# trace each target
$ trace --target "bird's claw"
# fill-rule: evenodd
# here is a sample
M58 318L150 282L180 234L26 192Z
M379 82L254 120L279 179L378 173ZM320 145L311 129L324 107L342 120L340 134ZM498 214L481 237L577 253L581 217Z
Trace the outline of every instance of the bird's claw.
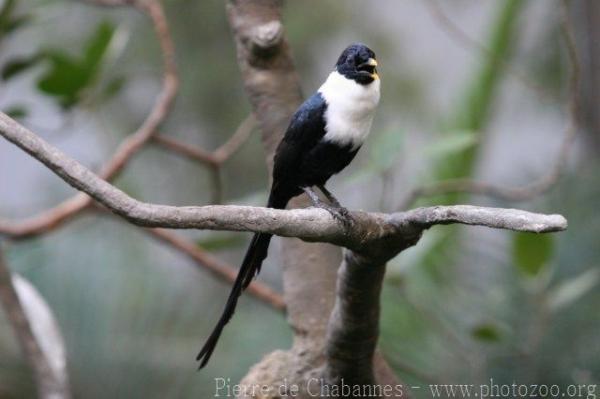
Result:
M312 203L314 207L323 209L327 211L331 214L333 218L339 221L348 229L352 227L354 220L351 215L347 208L341 206L339 202L329 193L325 190L329 195L330 199L332 203L331 205L322 201L310 188L305 188L304 191L308 196Z
M316 205L320 208L324 209L330 213L333 218L337 220L343 224L345 228L351 228L354 222L354 220L351 215L347 208L341 206L339 207L332 206L324 203Z

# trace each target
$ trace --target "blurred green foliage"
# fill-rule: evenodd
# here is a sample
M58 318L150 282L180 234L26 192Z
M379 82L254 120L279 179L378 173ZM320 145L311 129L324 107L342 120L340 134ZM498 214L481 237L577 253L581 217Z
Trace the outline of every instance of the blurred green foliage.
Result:
M44 58L39 54L35 54L29 57L20 58L11 60L6 63L2 69L1 75L3 80L8 80L12 78L20 73L25 71L36 64L36 63Z
M86 39L80 55L74 57L62 49L41 49L29 56L11 60L2 68L2 78L6 81L42 62L47 64L46 71L37 79L37 86L42 93L55 97L64 109L69 109L78 103L82 98L84 91L90 88L96 80L107 53L116 28L110 23L104 22L98 25L92 35ZM118 81L107 88L111 97L123 86L122 81Z
M551 259L553 254L553 236L546 234L538 235L531 233L514 233L513 237L513 257L515 264L520 271L526 275L531 276L537 275L548 263Z
M15 105L8 108L3 111L9 116L14 119L21 119L25 118L28 114L28 113L27 109L23 106L17 105Z
M423 151L424 156L437 163L440 159L450 159L456 157L460 157L460 154L475 149L480 141L479 132L468 130L458 130L451 132L447 135L437 140L426 148Z
M94 32L86 41L80 57L73 57L61 51L55 50L44 51L44 58L50 63L50 67L40 78L37 83L40 91L49 95L58 97L62 106L68 108L76 104L81 97L83 91L93 83L100 69L102 61L106 54L115 29L111 24L105 22L99 25Z
M451 143L455 135L460 143L460 137L465 137L465 131L473 134L473 144L460 148L444 157L437 160L437 166L433 174L434 180L442 180L454 178L472 177L474 175L475 161L486 133L486 129L504 71L505 63L509 62L517 40L517 24L519 13L526 3L521 0L504 0L496 2L498 9L494 20L491 24L490 36L484 44L486 50L481 52L479 69L474 72L465 92L457 101L458 108L443 124L442 131ZM434 200L438 203L452 204L465 197L457 194L450 194Z
M30 17L26 14L22 14L16 15L17 0L5 0L0 10L0 41L4 39L7 36L15 31L29 21Z
M371 179L375 176L384 174L393 168L397 160L399 154L403 152L405 145L405 132L395 128L393 128L373 136L370 145L366 164L349 177L349 180L359 184L363 181Z
M485 324L481 324L474 327L471 332L474 338L486 342L497 342L501 340L501 335L497 327L490 323Z
M503 76L505 63L509 61L516 41L518 16L525 3L521 0L503 0L497 2L497 11L490 27L489 38L484 44L486 50L480 52L480 61L477 69L466 83L464 94L457 101L458 107L442 124L442 135L424 152L437 156L431 160L434 166L429 171L431 181L442 181L457 178L465 178L474 177L476 170L475 162L485 140L489 118ZM427 252L416 263L440 283L440 268L446 268L453 264L458 252L455 244L462 229L457 226L450 226L437 236L437 240ZM419 205L446 204L455 204L465 199L467 195L456 193L451 193L417 201Z
M600 304L598 251L594 251L593 263L586 266L581 274L573 277L582 261L580 248L568 247L577 237L508 233L508 250L503 262L495 258L493 246L504 247L501 239L487 241L472 234L466 239L464 229L443 227L427 234L417 247L401 255L388 274L382 328L382 345L408 383L479 381L485 383L492 376L498 383L516 381L553 384L594 383L600 364L590 359L595 355L581 357L577 352L590 343L600 327L600 315L590 309ZM472 76L456 113L446 118L440 135L422 151L427 160L435 162L435 167L427 169L427 181L476 177L478 157L484 143L506 64L510 61L519 41L517 24L526 2L515 0L496 1L497 8L489 39L482 44L489 50L479 52L479 68ZM564 88L564 53L560 53L555 33L537 45L539 58L527 58L542 74L534 73L534 80L545 86L546 79L553 80L551 88ZM537 208L562 210L570 219L569 231L583 227L571 223L572 210L590 202L571 200L569 205L558 202L543 206L538 199ZM450 194L419 201L418 205L462 203L468 195ZM404 292L404 298L389 298L389 291ZM583 329L581 335L568 332L575 324ZM585 224L596 227L600 221L595 218ZM569 188L556 190L569 197ZM571 340L569 345L561 344L565 338ZM458 370L451 370L457 363L462 365ZM555 359L568 359L566 365ZM558 237L563 243L562 247L555 242ZM429 397L418 392L416 397ZM550 31L559 32L557 26ZM577 190L587 190L582 185Z

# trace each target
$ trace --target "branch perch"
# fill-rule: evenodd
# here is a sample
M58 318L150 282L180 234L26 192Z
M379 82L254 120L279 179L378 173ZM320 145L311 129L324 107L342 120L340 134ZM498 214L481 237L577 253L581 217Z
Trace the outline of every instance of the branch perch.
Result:
M99 174L103 179L112 180L122 171L132 157L150 140L171 110L178 88L179 80L175 63L175 52L168 24L161 3L155 0L140 1L126 0L89 0L88 3L104 6L118 6L131 5L150 18L160 45L164 68L161 88L155 99L154 104L143 122L138 129L121 142L111 157L102 168ZM20 239L44 233L55 228L86 210L92 203L92 199L83 193L79 193L53 207L25 220L16 222L0 220L1 232Z
M356 221L352 229L346 229L343 224L333 219L327 211L319 209L274 210L276 209L242 206L222 206L178 207L145 203L132 198L122 191L103 180L77 161L71 158L7 116L0 113L0 134L44 164L52 171L75 188L84 192L115 213L140 226L153 227L265 232L312 241L326 242L359 250L367 243L391 235L416 235L435 224L459 223L539 233L564 230L568 224L561 215L542 215L519 210L476 207L463 205L423 208L392 214L353 212L353 216Z
M359 212L351 212L354 222L350 228L335 219L325 210L312 208L287 210L242 206L220 206L178 207L145 203L135 199L103 180L77 161L71 158L4 114L0 113L0 134L39 161L73 187L84 192L116 214L134 224L146 227L187 228L221 230L264 232L316 242L330 243L350 249L340 270L335 307L331 315L325 344L326 360L324 371L327 383L339 384L340 380L354 384L375 384L377 380L373 372L373 363L378 333L379 292L387 261L403 250L417 243L423 231L435 225L457 223L539 233L564 230L568 226L565 218L560 215L545 215L519 210L462 205L419 208L404 212L388 214ZM368 307L376 318L366 323L356 321L355 298L370 298L363 305ZM375 274L369 283L356 287L351 282L365 281L366 277L355 278L357 273ZM356 363L362 367L357 373Z

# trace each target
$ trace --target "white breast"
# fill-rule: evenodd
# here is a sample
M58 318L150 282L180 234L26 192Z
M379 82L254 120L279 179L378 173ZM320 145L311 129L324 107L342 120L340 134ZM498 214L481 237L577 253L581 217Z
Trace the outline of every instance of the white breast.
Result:
M334 71L329 76L325 82L319 89L328 106L325 114L326 126L326 133L323 139L332 142L342 145L351 145L354 150L363 144L370 130L374 112L380 97L380 80L378 79L367 85L362 85Z

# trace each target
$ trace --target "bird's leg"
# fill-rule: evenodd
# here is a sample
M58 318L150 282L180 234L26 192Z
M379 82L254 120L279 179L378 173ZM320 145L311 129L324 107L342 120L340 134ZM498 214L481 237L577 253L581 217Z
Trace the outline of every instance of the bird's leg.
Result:
M306 194L309 198L314 207L318 207L321 208L327 205L327 204L322 201L311 187L303 187L302 189Z
M328 204L322 201L319 197L311 187L302 187L303 191L306 193L313 205L315 207L327 210L334 218L342 222L346 227L351 227L353 220L347 209L341 206L339 202L327 191L327 195L323 192L328 199L333 205ZM322 192L323 190L319 185Z
M341 208L339 209L348 214L348 212L346 208L342 206L335 196L323 185L319 185L316 187L318 187L332 205L337 208Z

